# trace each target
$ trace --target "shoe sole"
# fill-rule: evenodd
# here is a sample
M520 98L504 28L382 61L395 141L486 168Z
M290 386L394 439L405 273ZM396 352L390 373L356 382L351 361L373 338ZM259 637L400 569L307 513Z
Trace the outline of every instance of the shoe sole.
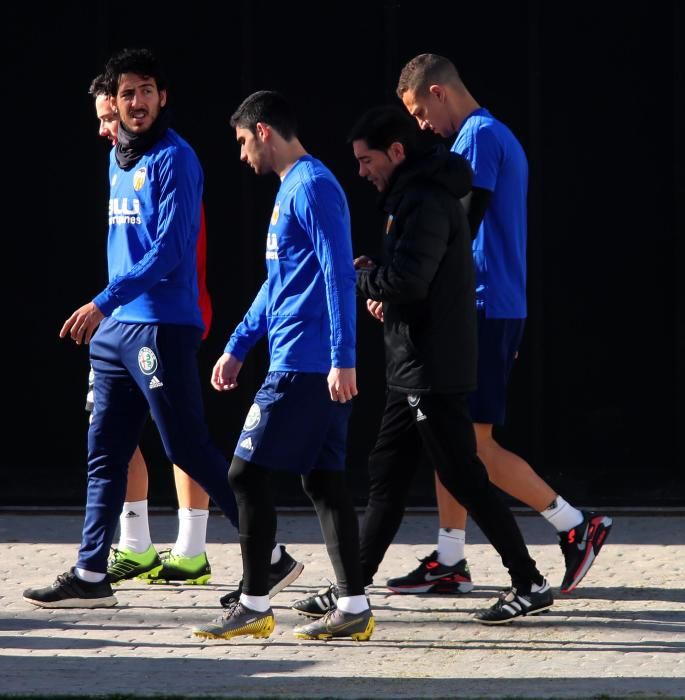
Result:
M163 569L161 564L148 569L137 573L132 573L123 577L119 578L115 581L110 579L109 582L111 585L116 586L120 585L124 581L136 579L146 579L147 577L156 575Z
M23 596L23 600L36 606L44 608L51 608L55 609L62 608L103 608L116 606L118 602L114 595L109 597L93 599L67 599L51 602L37 601Z
M585 556L573 579L567 587L561 587L560 592L565 594L573 591L580 583L590 569L601 550L612 527L613 522L611 518L604 515L596 525L597 529L594 534L592 542L588 543Z
M306 617L314 619L318 619L324 616L328 610L321 612L312 612L301 610L291 605L291 610L292 610Z
M354 641L368 641L371 637L375 628L375 619L371 616L364 631L347 634L337 635L333 633L322 633L318 635L311 635L304 632L294 632L294 637L299 639L327 641L331 639L343 639L348 637Z
M522 617L533 616L546 612L553 606L554 602L553 601L545 606L532 611L523 612L515 616L500 620L489 620L476 617L475 620L482 624L492 625L509 624Z
M295 581L301 574L305 566L301 562L297 562L291 571L282 579L269 590L269 597L272 598L289 585Z
M193 630L193 635L200 638L211 639L231 639L240 636L251 636L256 639L267 638L271 635L275 627L275 619L272 617L265 620L259 620L258 622L248 624L234 630L230 630L219 634L204 630Z
M184 578L180 576L167 578L165 577L156 576L153 578L146 575L142 575L138 577L151 585L159 584L178 583L182 585L203 585L207 583L211 580L212 574L211 573L192 578Z
M432 583L427 583L415 586L391 586L386 584L386 587L393 592L399 594L411 594L428 593L432 592L438 594L463 594L471 592L475 586L470 582L464 582L454 585L449 589L446 587L440 587L439 581Z

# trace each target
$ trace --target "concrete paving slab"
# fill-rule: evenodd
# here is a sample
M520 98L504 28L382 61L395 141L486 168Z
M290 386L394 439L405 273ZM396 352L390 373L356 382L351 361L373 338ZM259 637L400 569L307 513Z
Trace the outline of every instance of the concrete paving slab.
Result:
M208 532L208 552L214 575L209 585L190 587L126 582L117 588L118 607L98 610L43 610L29 605L20 596L25 587L47 585L74 563L82 520L79 514L0 514L0 697L8 694L102 696L118 693L149 697L166 694L191 697L358 698L610 698L685 697L685 518L676 516L615 516L612 533L595 565L575 593L558 597L551 612L503 626L481 626L470 618L474 610L490 605L508 579L499 559L475 525L469 525L467 553L475 585L473 593L460 596L403 596L390 594L383 584L387 578L409 572L434 546L437 525L435 514L408 514L369 592L378 625L370 642L311 642L293 639L292 628L304 619L289 608L293 602L325 584L332 575L315 515L280 513L278 538L305 567L302 576L274 599L277 628L268 640L203 641L190 636L191 626L217 616L219 597L236 585L242 573L237 535L223 517L212 514ZM533 556L557 590L563 574L563 560L553 530L539 517L516 515ZM177 529L174 515L151 516L152 535L158 548L171 547Z

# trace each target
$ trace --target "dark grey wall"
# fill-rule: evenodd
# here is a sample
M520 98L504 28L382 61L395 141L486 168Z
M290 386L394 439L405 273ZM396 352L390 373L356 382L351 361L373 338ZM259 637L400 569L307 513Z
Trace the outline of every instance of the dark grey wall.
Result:
M379 218L370 186L360 181L345 136L355 117L368 106L393 99L398 70L415 54L429 50L451 56L475 97L516 132L530 157L529 324L512 383L509 421L499 434L561 492L581 504L685 504L685 458L678 438L683 426L683 306L677 302L683 263L681 204L682 148L682 11L675 0L630 8L617 2L557 6L544 2L438 3L420 14L418 2L291 3L286 14L255 3L190 3L182 15L169 13L167 3L149 2L134 8L115 3L68 3L44 13L29 5L7 9L2 29L2 124L6 197L3 209L4 384L6 395L0 482L0 504L82 504L84 491L86 418L83 407L88 362L86 349L58 340L57 333L66 316L105 285L106 146L98 137L87 85L112 51L130 45L155 47L169 68L176 129L194 145L205 167L209 249L209 282L215 303L215 324L199 358L205 378L263 276L263 239L277 184L275 178L257 178L241 164L227 118L243 97L258 88L278 88L299 105L303 144L333 169L349 196L357 254L376 247ZM360 308L358 373L361 391L352 422L349 459L355 493L364 501L364 459L372 444L384 396L380 330ZM229 455L248 406L266 368L262 348L245 365L241 387L231 396L205 392L211 430L221 448ZM143 444L151 466L151 503L170 506L174 499L170 470L151 427ZM413 503L431 503L431 480L425 468L415 486ZM305 503L297 484L289 479L281 485L283 504Z

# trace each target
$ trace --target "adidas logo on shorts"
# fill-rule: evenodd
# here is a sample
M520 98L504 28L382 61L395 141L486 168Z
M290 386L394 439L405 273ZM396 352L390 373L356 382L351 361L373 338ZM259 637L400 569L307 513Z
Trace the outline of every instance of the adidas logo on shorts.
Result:
M154 374L151 380L150 379L149 387L150 389L154 389L159 388L163 386L163 384Z
M252 442L251 437L247 437L241 442L240 443L240 447L244 448L244 449L252 451L253 450L253 446Z

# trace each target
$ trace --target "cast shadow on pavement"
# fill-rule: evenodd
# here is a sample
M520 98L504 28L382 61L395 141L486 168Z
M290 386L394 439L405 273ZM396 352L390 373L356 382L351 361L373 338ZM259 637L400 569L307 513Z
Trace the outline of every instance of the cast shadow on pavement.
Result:
M23 698L39 694L46 698L63 694L71 697L137 693L137 698L162 693L197 697L204 696L230 698L349 698L372 697L376 700L392 698L458 698L545 697L583 697L645 695L674 698L683 696L677 689L678 679L646 677L616 678L460 677L458 655L454 659L453 676L448 678L424 677L419 667L412 677L410 669L401 678L375 675L364 676L364 669L354 676L316 675L313 661L297 660L231 659L229 655L220 659L146 658L143 651L139 656L110 658L43 657L35 655L0 656L0 674L4 680L1 695L21 693Z

